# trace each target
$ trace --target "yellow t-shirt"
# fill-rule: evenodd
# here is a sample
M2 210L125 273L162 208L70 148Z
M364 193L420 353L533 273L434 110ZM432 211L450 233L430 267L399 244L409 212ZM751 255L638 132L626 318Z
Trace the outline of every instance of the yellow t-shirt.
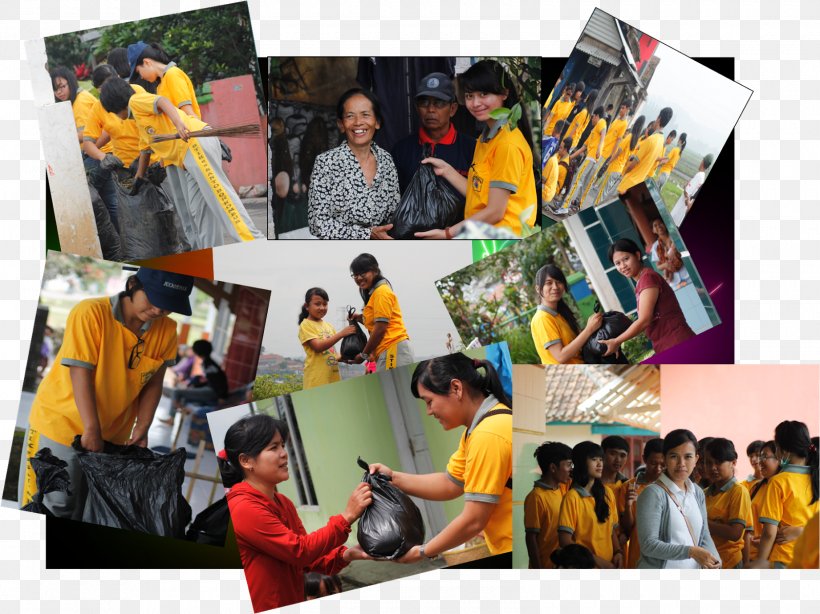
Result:
M793 559L789 567L791 569L818 569L820 566L820 517L816 513L808 522L802 534L795 542Z
M588 109L584 108L576 114L572 121L571 121L564 134L568 136L571 134L572 142L572 148L577 147L579 141L590 119L590 115Z
M609 506L609 514L604 522L599 522L595 513L595 501L591 494L580 486L573 485L563 499L559 514L559 524L558 531L573 534L575 543L585 546L595 555L610 562L614 555L612 539L613 533L618 525L618 515L616 502L611 489L605 487L606 501Z
M104 130L110 137L110 141L99 149L104 153L112 153L120 159L127 168L139 155L139 134L135 121L131 118L123 120L118 115L106 111L98 99L91 108L83 134L83 138L94 143L101 137ZM135 84L130 85L135 93L145 93L144 88Z
M475 501L496 504L482 533L492 555L512 551L512 490L506 486L512 475L512 414L492 415L483 420L467 436L467 431L461 436L459 447L449 460L446 471L453 480L463 486L465 501ZM501 403L497 403L486 410L509 409Z
M56 442L69 446L77 435L85 431L75 402L69 367L74 366L93 370L96 405L103 439L116 444L126 444L136 420L138 395L151 378L163 365L171 366L175 363L177 351L176 323L166 316L153 321L141 332L144 343L140 360L135 369L128 368L129 357L138 340L137 336L122 324L117 298L101 297L81 301L69 312L62 345L58 353L53 367L40 384L32 406L30 417L31 427Z
M553 154L547 161L542 173L542 202L550 202L554 197L557 191L557 187L559 174L558 158L558 154Z
M596 160L598 159L597 153L602 134L606 128L606 119L601 118L592 129L586 141L586 157Z
M76 129L79 133L83 131L88 120L88 116L97 99L89 92L84 90L78 90L72 105L72 109L75 120Z
M718 521L727 524L740 524L745 530L739 539L734 541L712 535L724 569L733 569L742 559L742 552L744 545L744 536L746 527L752 526L753 522L749 492L734 478L718 490L711 487L705 490L707 515L709 520Z
M659 172L662 173L670 173L674 169L678 162L680 158L681 153L680 148L676 146L677 147L673 147L668 156L668 160L661 166Z
M787 465L782 468L780 472L770 478L759 514L760 523L789 526L805 526L810 518L820 511L820 502L810 503L812 494L810 470L809 466ZM794 554L794 541L783 544L775 544L769 557L769 562L781 562L788 566L791 562Z
M156 135L169 134L175 134L177 131L170 119L156 106L160 97L149 93L134 93L129 102L129 108L139 130L140 142L140 152L150 149L156 153L165 166L172 165L183 167L183 161L189 146L186 142L180 139L152 143L151 138ZM178 113L187 128L192 131L203 129L208 125L196 118L190 116L177 109Z
M117 120L122 121L119 117L109 113L105 110L99 100L95 100L94 104L90 108L86 116L86 121L83 132L83 140L94 142L101 136L106 118L106 115L113 115ZM104 153L108 153L113 152L113 143L110 141L99 149Z
M663 154L664 137L662 133L658 132L650 136L639 142L635 150L631 155L637 156L639 161L629 172L624 175L617 189L619 194L625 193L628 189L645 181L650 174L658 159Z
M537 535L540 568L553 568L554 566L550 558L551 553L558 548L558 516L564 492L561 488L554 488L539 480L534 483L534 487L526 497L524 503L524 521L525 531Z
M527 208L532 208L526 223L530 226L534 225L537 213L537 197L533 165L532 151L518 128L509 130L506 124L498 122L490 132L481 136L476 144L473 160L468 173L465 209L465 219L487 207L490 187L502 188L510 192L504 217L494 225L498 227L507 227L517 235L522 235L522 226L518 216Z
M762 534L762 525L760 521L760 513L765 497L765 493L768 486L768 481L761 485L758 491L751 500L752 516L753 523L752 526L752 533L755 538L760 538ZM750 543L750 560L755 560L757 557L757 547L754 543ZM750 489L750 497L751 495L751 491L754 489Z
M386 280L380 280L371 294L367 304L363 310L363 321L371 336L376 322L387 322L387 329L380 343L373 353L375 360L386 350L401 341L409 339L403 320L397 297Z
M558 100L552 108L551 115L549 123L545 127L543 133L546 136L551 136L555 125L558 121L566 119L574 106L574 101L570 100L565 102L562 100Z
M740 482L750 493L756 485L761 481L761 479L755 478L750 480L748 479L744 480Z
M637 143L634 151L631 147L631 141L632 137L631 133L626 133L622 138L621 142L615 148L620 148L620 152L612 162L609 167L609 173L622 173L628 159L637 149L638 145Z
M627 128L627 121L624 119L614 119L608 128L604 141L602 154L604 158L609 158L613 151L615 146L625 133Z
M341 380L338 363L338 356L333 346L322 352L317 352L313 350L308 342L313 339L328 339L334 336L337 332L332 325L324 321L315 321L305 318L299 325L298 338L304 349L306 354L303 379L303 390L339 381Z
M567 154L558 161L558 180L557 184L556 193L560 193L564 185L564 184L568 170L569 162L569 155Z
M636 520L633 524L625 549L625 568L633 569L637 567L637 563L640 557L640 548L637 529L637 523ZM635 484L636 496L640 494L651 482L640 481L636 478L632 478L621 484L617 491L616 497L619 515L626 513L628 485ZM636 503L634 500L631 505L632 515L633 519L636 519Z
M576 335L562 316L544 305L540 305L537 310L531 322L531 332L534 344L541 360L541 364L559 364L550 351L548 347L560 342L564 347L575 339ZM567 364L583 364L583 361L578 355L569 360Z
M192 106L197 118L201 119L201 112L197 100L194 88L190 79L185 72L178 68L175 63L171 62L167 66L166 70L162 76L156 90L157 96L163 96L169 99L175 107L179 108L189 104Z

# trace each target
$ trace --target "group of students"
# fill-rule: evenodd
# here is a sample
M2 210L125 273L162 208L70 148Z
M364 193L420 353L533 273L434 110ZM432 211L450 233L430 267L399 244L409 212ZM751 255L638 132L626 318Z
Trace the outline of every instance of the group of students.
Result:
M645 443L642 456L643 464L631 479L622 473L629 455L629 443L620 436L608 436L599 444L587 440L571 448L561 442L545 442L534 452L542 475L524 502L526 542L530 568L576 565L603 568L818 568L818 437L811 437L805 423L785 420L775 428L773 441L755 441L746 449L756 473L743 480L734 475L738 456L731 439L706 437L699 442L689 430L679 429Z
M189 137L191 132L211 129L203 120L194 87L186 72L178 67L158 44L139 41L124 48L109 50L106 63L97 66L92 74L92 84L99 92L99 100L90 92L80 89L75 74L65 67L54 68L50 73L56 102L71 102L78 138L89 183L94 186L105 204L115 230L119 232L117 192L113 181L127 184L126 179L133 178L132 195L138 194L147 180L161 186L172 200L191 250L223 245L226 233L234 242L262 238L222 168L223 146L217 137ZM157 141L153 138L162 135L178 135L174 139Z
M642 183L649 177L655 177L660 188L664 185L679 162L687 143L687 134L673 130L664 136L663 130L672 119L673 109L669 107L662 108L657 118L647 124L646 116L641 115L628 122L634 106L628 97L621 102L614 117L614 105L598 105L598 89L587 90L584 82L566 84L559 99L552 103L552 93L544 105L545 113L542 146L542 200L546 209L557 215L573 213L582 208L591 192L595 205ZM702 159L700 171L687 185L684 194L693 200L713 159L711 153Z
M328 310L329 297L326 291L318 286L307 290L299 316L299 327L298 336L306 354L303 379L303 390L335 382L341 379L338 363L359 364L366 363L369 367L368 372L381 371L411 364L415 361L399 303L390 283L382 274L377 261L373 255L365 253L359 255L350 264L350 275L357 286L364 305L361 313L350 314L348 325L338 332L330 323L324 320ZM362 351L353 358L341 359L334 346L347 336L356 334L357 328L353 321L363 323L369 332L369 337Z

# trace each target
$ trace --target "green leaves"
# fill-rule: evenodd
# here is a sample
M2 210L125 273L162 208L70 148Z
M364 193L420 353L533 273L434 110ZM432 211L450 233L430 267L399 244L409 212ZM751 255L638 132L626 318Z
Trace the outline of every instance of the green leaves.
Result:
M500 107L489 112L490 117L502 123L502 125L507 124L508 128L511 130L515 129L522 115L521 103L516 103L512 108Z

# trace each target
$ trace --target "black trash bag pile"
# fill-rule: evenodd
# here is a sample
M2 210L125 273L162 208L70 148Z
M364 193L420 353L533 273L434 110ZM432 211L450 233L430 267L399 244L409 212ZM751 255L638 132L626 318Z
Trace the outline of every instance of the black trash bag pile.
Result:
M185 449L181 448L169 454L162 455L136 445L121 446L105 442L103 451L98 453L86 451L82 448L79 434L72 444L87 482L88 492L83 518L88 523L149 533L153 535L184 538L185 528L191 521L192 511L181 492L184 475L184 466L187 455Z
M122 261L120 236L111 220L109 212L104 202L95 187L90 183L88 184L97 231L103 258L110 261Z
M585 364L630 364L628 360L620 349L617 355L613 354L605 357L603 355L607 348L598 341L612 339L617 337L627 330L633 323L631 319L622 312L614 311L604 312L602 326L587 341L582 349L582 358Z
M119 226L122 251L122 260L131 261L181 253L190 249L182 229L181 222L172 202L163 190L149 181L142 182L136 195L130 195L134 179L115 176L114 181L117 193Z
M428 164L420 164L419 169L411 179L394 213L393 226L389 233L395 239L415 239L414 233L434 229L445 229L463 220L464 208L464 199L447 181L436 176L432 166Z
M28 459L35 474L38 491L33 497L31 502L20 509L26 511L53 516L52 512L43 502L43 496L52 492L66 492L71 496L70 483L70 477L66 469L68 463L52 454L50 448L42 448L35 456Z
M223 497L198 514L186 532L186 539L197 543L222 547L224 546L231 518L226 498Z
M340 355L343 360L352 360L363 351L367 342L367 336L359 323L352 320L351 318L356 309L352 307L348 307L348 322L356 327L356 332L343 338L340 347Z
M366 508L364 513L359 520L357 538L363 550L372 557L383 559L398 559L413 547L424 543L425 531L421 513L419 509L409 497L393 485L389 477L379 473L371 475L366 462L359 458L357 462L365 471L362 481L371 485L372 504Z

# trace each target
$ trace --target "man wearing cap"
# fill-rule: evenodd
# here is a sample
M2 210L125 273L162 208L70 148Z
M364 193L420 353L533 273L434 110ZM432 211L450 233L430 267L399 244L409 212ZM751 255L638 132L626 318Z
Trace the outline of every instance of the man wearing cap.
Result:
M40 384L32 405L24 455L28 459L44 448L67 463L70 492L55 492L44 495L43 502L55 516L82 520L86 489L72 441L79 435L81 448L97 453L103 449L103 442L147 446L147 433L161 397L163 377L167 366L175 364L177 349L176 323L167 316L172 312L191 316L189 297L193 288L193 277L141 267L138 273L127 280L125 290L114 296L82 300L70 311L65 328L63 342L52 369ZM30 463L25 462L25 475L20 503L26 506L38 489Z
M424 154L424 147L429 148L431 156L445 160L466 178L473 158L476 142L474 138L457 132L450 120L455 114L458 108L452 80L445 74L436 72L423 77L417 86L415 102L420 124L418 134L412 134L396 143L391 152L398 174L400 191L404 193L411 179L419 168L421 160L428 156Z

